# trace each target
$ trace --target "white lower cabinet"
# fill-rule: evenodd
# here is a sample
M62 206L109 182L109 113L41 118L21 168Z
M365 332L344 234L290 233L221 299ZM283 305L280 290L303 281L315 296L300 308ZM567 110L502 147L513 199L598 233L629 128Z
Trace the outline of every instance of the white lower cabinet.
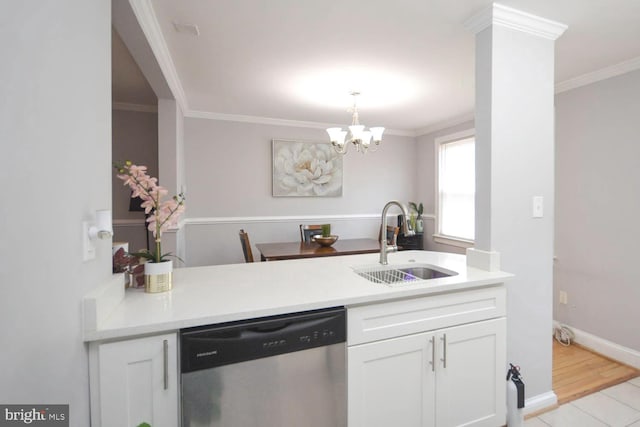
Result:
M350 427L375 427L379 426L426 427L480 426L493 427L504 425L506 416L506 321L503 316L489 320L485 320L352 345L348 346L348 403ZM397 323L399 330L406 331L407 325L421 322L406 322L406 315L415 316L415 305L407 312L402 311L402 302L397 302L385 309L386 304L378 304L376 308L362 307L363 313L355 312L356 323L375 325L371 331L389 327L388 332L392 332L394 319L403 319ZM499 296L496 300L499 312L503 300Z
M385 340L378 342L349 347L348 352L348 427L401 426L405 427L420 426L433 426L435 421L428 418L435 416L435 377L428 364L431 359L430 336L426 334L417 334L409 336Z
M435 425L444 427L451 426L480 426L493 427L505 425L506 402L506 320L502 318L442 330L436 334L436 343L442 345L436 352L436 400Z
M177 339L176 334L161 335L111 342L90 344L91 394L91 418L93 427L109 427L113 426L134 427L145 421L154 427L174 427L179 425L178 414L178 394Z

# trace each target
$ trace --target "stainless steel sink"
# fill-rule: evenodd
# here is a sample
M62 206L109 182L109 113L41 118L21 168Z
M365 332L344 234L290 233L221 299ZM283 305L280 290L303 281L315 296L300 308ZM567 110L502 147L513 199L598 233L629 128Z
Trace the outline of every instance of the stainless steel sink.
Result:
M452 271L443 269L425 264L416 264L410 266L406 265L390 266L385 266L379 265L356 268L353 270L359 275L374 283L380 283L395 286L421 281L458 275Z
M420 267L412 267L397 269L400 271L405 273L419 278L425 280L452 276L458 274L454 272L446 272L438 270L431 268L419 266Z

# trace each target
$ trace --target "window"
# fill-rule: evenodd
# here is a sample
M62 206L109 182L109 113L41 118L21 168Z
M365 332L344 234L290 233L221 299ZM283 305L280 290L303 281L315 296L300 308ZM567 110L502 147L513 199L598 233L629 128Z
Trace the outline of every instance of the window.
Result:
M472 247L475 234L475 136L473 130L469 130L452 135L436 139L437 161L437 185L436 192L437 196L438 212L435 240L439 242L464 247Z

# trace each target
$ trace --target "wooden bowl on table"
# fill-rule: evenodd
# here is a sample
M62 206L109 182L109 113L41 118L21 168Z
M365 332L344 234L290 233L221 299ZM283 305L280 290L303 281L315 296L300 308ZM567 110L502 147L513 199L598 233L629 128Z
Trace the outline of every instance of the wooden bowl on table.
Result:
M315 235L317 236L313 236L313 241L318 242L321 246L325 247L329 247L333 245L338 239L338 235L333 235L326 237L325 237L319 235Z

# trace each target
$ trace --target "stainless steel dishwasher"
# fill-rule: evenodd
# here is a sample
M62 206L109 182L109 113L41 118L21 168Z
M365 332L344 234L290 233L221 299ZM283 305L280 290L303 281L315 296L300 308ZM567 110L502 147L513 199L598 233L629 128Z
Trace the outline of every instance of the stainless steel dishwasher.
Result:
M342 427L347 425L346 392L346 313L344 307L339 307L180 330L182 427Z

